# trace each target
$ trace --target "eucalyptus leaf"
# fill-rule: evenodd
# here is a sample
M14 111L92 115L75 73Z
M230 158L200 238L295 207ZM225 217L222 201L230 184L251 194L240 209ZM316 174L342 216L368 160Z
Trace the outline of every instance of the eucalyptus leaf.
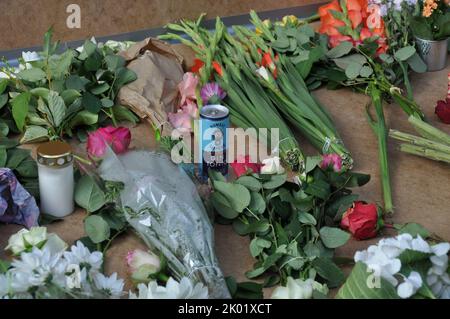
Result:
M263 183L263 188L268 190L275 189L281 186L286 182L287 178L287 174L277 174L271 176L270 180Z
M216 192L213 192L210 196L210 200L214 208L218 214L227 219L232 219L236 218L239 214L239 212L233 209L225 196L220 193Z
M242 176L236 180L236 183L243 185L251 191L257 192L261 190L262 186L261 182L259 180L252 176Z
M104 193L92 177L88 175L85 175L80 178L76 185L75 190L75 202L81 207L85 209L89 212L94 212L98 210L105 205L106 202Z
M348 54L353 49L353 45L352 43L347 41L343 41L337 46L328 51L326 55L327 55L328 58L332 59L339 58L343 56Z
M92 241L93 243L97 244L102 242L106 240L110 237L110 228L108 224L101 216L97 215L91 215L84 220L84 228L86 233Z
M315 258L312 264L318 275L326 280L329 287L332 288L337 287L343 283L345 279L345 276L343 272L330 258L323 257Z
M227 199L230 204L232 208L238 212L242 212L250 203L251 198L249 190L241 184L228 183L216 180L214 183L214 189L219 192Z
M345 70L345 72L346 76L350 79L354 79L358 77L363 67L362 65L355 62L350 62Z
M350 234L338 228L325 226L320 229L319 234L320 232L320 237L324 245L328 248L336 248L342 246L347 243L351 236Z
M407 47L403 47L395 52L394 55L395 59L399 61L405 61L412 57L416 52L415 48L412 46L405 46Z
M263 197L260 193L256 192L251 192L251 200L249 205L248 208L252 213L257 214L259 215L264 213L266 209L266 205L265 201Z

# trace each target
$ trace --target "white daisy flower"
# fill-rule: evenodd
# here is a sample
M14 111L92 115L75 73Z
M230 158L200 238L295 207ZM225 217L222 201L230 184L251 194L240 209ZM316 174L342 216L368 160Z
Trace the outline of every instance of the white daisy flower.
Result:
M89 250L80 240L76 244L71 247L70 251L64 252L64 257L67 261L68 264L78 264L81 268L86 267L90 270L97 271L101 268L103 261L103 253L96 251L92 253Z
M208 289L202 283L198 283L194 285L190 279L186 277L183 277L180 282L178 282L172 278L167 281L166 286L159 286L156 281L151 281L148 285L142 284L138 284L138 295L131 292L129 294L130 299L208 299Z
M123 293L123 289L124 283L123 279L117 279L117 273L113 273L112 275L108 277L100 273L95 273L93 277L96 288L100 290L107 295L112 298L120 298Z

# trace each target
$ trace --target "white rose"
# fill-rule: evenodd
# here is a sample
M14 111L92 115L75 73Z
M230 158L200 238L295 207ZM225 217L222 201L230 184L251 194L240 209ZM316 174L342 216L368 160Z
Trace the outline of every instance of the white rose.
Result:
M27 247L28 246L29 246L41 248L42 247L38 247L43 244L47 239L47 231L46 227L32 227L29 231L23 234L23 239Z
M128 253L126 259L131 272L133 280L140 282L147 282L151 279L150 276L159 272L161 268L161 262L159 257L155 254L151 252L147 252L139 249L137 249Z
M305 281L298 279L294 279L291 277L287 277L287 284L285 287L281 286L277 287L273 292L271 296L272 299L311 299L313 294L313 288L314 280L310 279Z
M265 80L268 81L269 79L269 74L266 68L264 67L260 67L260 68L256 70L256 73L260 76Z
M10 237L8 241L8 245L6 246L5 250L10 250L14 255L18 255L26 249L23 237L24 234L29 232L27 229L23 228L18 232L14 234Z
M282 174L286 171L285 170L281 164L280 158L278 156L274 156L274 157L266 159L262 161L263 165L261 169L261 174Z

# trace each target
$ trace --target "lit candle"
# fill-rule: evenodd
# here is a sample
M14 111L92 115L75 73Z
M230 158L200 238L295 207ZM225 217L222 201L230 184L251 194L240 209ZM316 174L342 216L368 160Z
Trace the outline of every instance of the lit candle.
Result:
M69 144L59 141L52 141L40 145L37 150L38 170L39 176L40 204L42 213L58 217L65 217L74 211L74 180L73 159L72 150Z

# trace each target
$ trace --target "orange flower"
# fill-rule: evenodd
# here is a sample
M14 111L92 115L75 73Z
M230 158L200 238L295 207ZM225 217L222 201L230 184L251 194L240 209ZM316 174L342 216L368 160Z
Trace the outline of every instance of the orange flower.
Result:
M320 18L321 22L321 26L319 32L324 33L330 36L336 35L340 34L336 27L342 26L346 26L344 22L336 19L331 13L331 11L337 11L342 12L341 8L337 0L335 0L330 3L326 5L319 7L318 11Z
M214 69L218 74L219 76L223 76L223 71L221 66L217 61L213 61L212 64L212 65Z
M197 73L198 74L200 70L204 65L204 62L201 60L197 58L194 59L194 64L191 68L191 72L193 73Z

